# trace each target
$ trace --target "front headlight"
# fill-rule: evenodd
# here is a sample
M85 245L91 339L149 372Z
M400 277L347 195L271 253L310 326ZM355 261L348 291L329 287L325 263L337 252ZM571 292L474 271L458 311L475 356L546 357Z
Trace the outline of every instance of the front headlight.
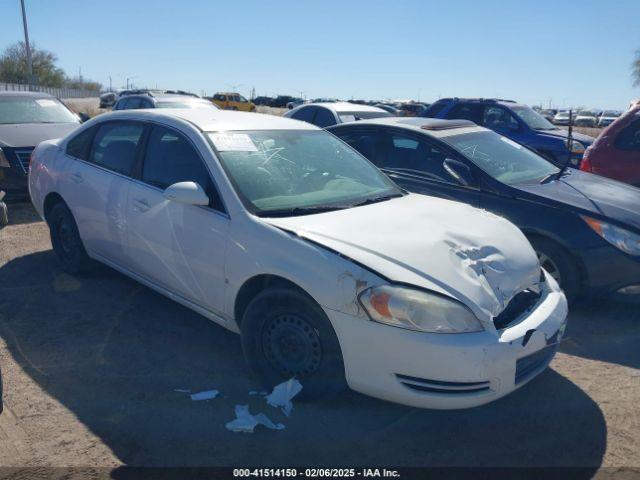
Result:
M575 140L572 140L571 147L571 153L576 154L583 154L585 150L585 145L582 144L582 143Z
M636 256L640 255L640 235L634 233L611 224L586 216L582 216L582 219L602 238L627 254Z
M483 331L482 325L472 312L464 305L454 300L438 294L399 286L385 285L367 289L360 294L359 301L372 320L380 323L416 331L438 333L465 333Z

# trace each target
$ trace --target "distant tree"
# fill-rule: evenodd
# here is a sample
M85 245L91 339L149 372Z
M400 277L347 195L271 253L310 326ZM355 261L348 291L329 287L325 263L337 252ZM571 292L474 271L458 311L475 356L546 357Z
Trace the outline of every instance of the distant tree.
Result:
M633 85L636 86L640 86L640 49L638 49L635 53L635 57L633 62L632 65L632 69Z
M0 81L10 83L29 83L26 50L24 42L19 42L6 48L0 56ZM60 87L64 85L65 76L64 71L55 65L57 59L56 55L49 51L37 49L35 44L31 44L31 50L33 74L36 78L39 85L54 87Z
M101 91L103 87L101 83L94 81L86 79L81 79L77 77L72 78L68 77L64 81L64 86L68 88L79 89L83 89L93 91Z

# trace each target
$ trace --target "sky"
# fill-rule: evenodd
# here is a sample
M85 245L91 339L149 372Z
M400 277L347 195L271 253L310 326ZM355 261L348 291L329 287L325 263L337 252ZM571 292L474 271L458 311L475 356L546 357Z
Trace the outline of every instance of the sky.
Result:
M414 99L429 102L446 96L507 98L532 105L571 107L626 108L631 99L640 97L640 88L633 87L630 72L634 51L640 48L640 0L518 0L514 1L346 0L203 1L137 0L25 0L31 42L58 55L58 64L71 76L79 73L108 87L111 76L113 88L125 87L127 79L137 87L186 89L199 94L234 90L248 96L254 87L257 95L290 94L307 98L334 97L345 99ZM0 50L23 38L19 0L0 0Z

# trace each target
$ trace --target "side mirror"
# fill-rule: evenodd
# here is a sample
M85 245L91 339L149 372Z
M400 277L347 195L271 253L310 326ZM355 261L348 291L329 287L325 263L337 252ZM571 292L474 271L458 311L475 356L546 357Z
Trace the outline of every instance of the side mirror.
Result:
M476 180L469 166L464 163L457 160L446 158L443 163L444 169L455 179L461 184L465 186L473 186L476 184Z
M87 121L91 118L88 114L84 112L80 112L78 115L79 118L82 123L86 122Z
M209 199L203 188L198 183L190 181L185 181L172 184L164 190L163 194L165 198L171 201L184 204L193 205L209 205Z

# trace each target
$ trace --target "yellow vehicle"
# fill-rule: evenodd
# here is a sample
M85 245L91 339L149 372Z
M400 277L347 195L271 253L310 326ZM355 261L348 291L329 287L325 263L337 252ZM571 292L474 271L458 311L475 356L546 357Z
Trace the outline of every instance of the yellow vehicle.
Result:
M212 102L219 106L221 109L253 112L256 108L254 104L238 93L230 93L226 92L224 93L216 93L213 97Z

